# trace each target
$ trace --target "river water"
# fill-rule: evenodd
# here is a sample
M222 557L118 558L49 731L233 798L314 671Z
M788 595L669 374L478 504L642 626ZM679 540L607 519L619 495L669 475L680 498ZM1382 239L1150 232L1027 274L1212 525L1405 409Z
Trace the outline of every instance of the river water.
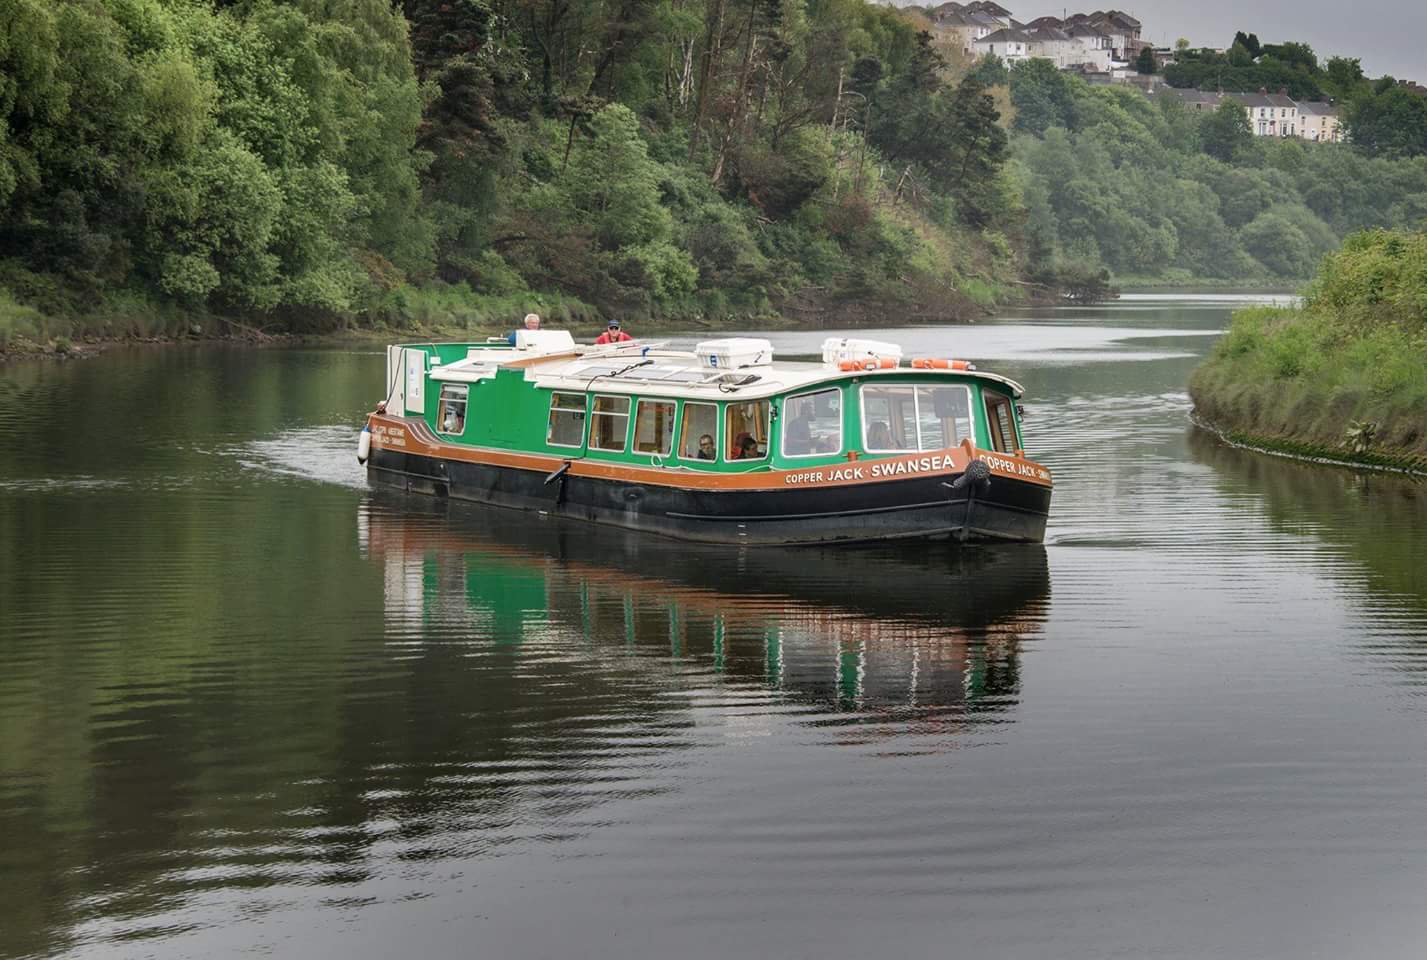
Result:
M355 426L383 388L379 350L133 349L79 362L0 368L0 901L0 957L579 957L1370 958L1422 956L1427 938L1427 488L1401 478L1355 475L1231 450L1190 426L1186 378L1226 322L1233 298L1143 297L968 327L877 331L917 352L969 357L1026 384L1029 450L1058 480L1046 545L959 550L945 545L750 551L712 549L368 490L353 456ZM783 352L814 353L822 333L772 335Z

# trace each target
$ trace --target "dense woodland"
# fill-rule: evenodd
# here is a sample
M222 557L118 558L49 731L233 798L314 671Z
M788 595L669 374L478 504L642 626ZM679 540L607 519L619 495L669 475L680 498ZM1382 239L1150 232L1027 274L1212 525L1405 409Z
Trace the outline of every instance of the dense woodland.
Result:
M1230 115L1197 117L1128 89L1093 88L1042 63L972 62L938 40L917 13L845 0L0 0L0 344L16 333L174 333L219 317L260 329L319 330L348 325L504 325L530 307L575 323L606 315L719 325L734 317L943 318L963 316L1100 277L1299 279L1352 228L1418 222L1427 212L1427 160L1408 144L1345 147L1257 142Z

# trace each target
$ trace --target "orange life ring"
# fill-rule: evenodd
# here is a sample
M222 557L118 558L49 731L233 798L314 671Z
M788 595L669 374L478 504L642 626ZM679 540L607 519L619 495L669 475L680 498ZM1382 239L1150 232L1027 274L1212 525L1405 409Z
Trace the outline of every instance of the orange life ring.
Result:
M911 366L916 369L945 369L961 371L975 370L974 365L964 360L940 358L914 358L911 362Z

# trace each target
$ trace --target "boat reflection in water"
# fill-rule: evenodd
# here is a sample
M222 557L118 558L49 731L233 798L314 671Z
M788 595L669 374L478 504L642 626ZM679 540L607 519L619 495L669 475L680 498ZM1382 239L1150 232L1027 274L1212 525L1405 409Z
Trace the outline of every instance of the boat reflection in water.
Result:
M821 703L837 711L951 713L963 718L972 711L1004 711L1017 698L1019 645L1041 632L1050 588L1045 553L1039 543L970 548L924 542L829 548L741 548L681 543L545 517L381 492L362 504L358 519L360 546L384 567L385 612L388 642L410 643L432 636L539 649L544 658L553 650L607 669L610 656L631 657L652 669L678 668Z

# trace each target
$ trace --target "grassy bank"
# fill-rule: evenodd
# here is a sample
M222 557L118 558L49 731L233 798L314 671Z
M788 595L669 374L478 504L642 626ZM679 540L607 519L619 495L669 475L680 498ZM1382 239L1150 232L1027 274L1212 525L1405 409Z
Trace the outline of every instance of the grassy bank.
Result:
M1237 311L1230 330L1192 378L1190 388L1198 415L1239 442L1303 456L1324 457L1378 466L1424 467L1427 456L1427 232L1371 231L1351 236L1340 252L1326 258L1301 307L1259 307Z

